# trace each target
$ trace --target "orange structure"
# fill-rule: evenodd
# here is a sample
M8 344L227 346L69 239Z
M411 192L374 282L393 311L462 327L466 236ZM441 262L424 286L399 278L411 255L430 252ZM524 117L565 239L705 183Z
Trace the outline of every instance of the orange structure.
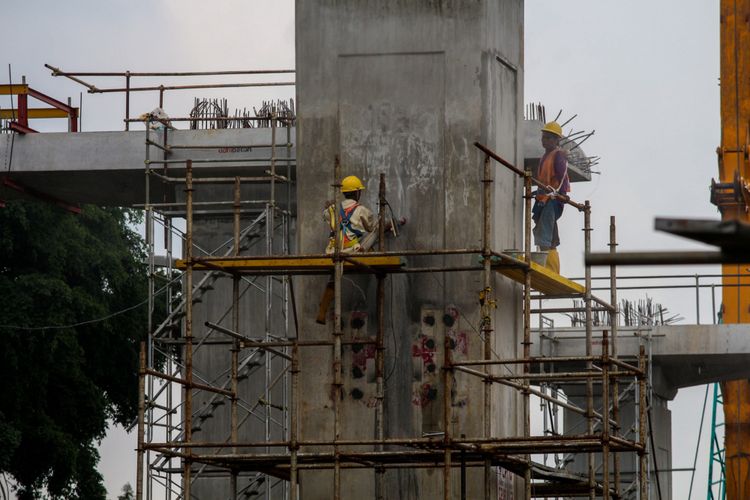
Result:
M721 210L723 220L735 220L748 221L748 186L745 180L750 178L750 72L750 0L722 0L720 16L721 28L721 120L722 126L721 145L718 151L720 184L715 184L712 197ZM726 490L728 500L741 500L750 498L750 382L746 380L724 382L722 388L725 414ZM723 322L728 323L750 323L750 290L737 285L750 285L749 264L731 265L723 265Z

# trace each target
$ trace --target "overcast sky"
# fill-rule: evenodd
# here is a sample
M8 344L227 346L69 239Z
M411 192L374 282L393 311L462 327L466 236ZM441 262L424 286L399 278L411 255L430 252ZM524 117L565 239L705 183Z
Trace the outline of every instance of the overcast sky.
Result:
M573 198L580 200L590 199L593 207L593 249L605 250L609 215L617 216L619 250L693 248L698 246L652 231L654 216L718 218L717 212L709 202L709 180L717 175L715 148L719 143L719 38L718 0L586 0L528 0L526 5L525 102L543 102L552 118L562 108L564 118L578 113L573 129L597 129L585 146L587 153L601 156L600 174L589 185L574 184ZM294 67L294 2L290 0L110 0L103 2L76 0L3 0L3 41L0 45L0 81L8 81L8 62L15 82L24 74L34 88L62 99L70 95L77 104L81 86L50 76L44 62L71 71L170 71L236 69L285 69ZM691 467L704 388L682 391L670 407L682 416L673 428L674 467ZM112 497L125 482L134 482L134 438L117 430L102 445L102 470ZM83 94L83 130L114 130L122 127L123 97ZM582 272L581 217L568 210L561 223L563 274L580 276ZM277 88L270 91L201 92L201 97L226 96L231 108L258 106L260 99L294 97L292 88ZM669 308L694 323L694 292L650 293ZM186 112L197 93L168 94L165 108ZM709 450L701 449L702 473L696 475L693 498L705 495L705 459ZM133 114L151 110L157 102L155 93L134 99ZM687 498L688 473L680 473L674 487L674 498ZM647 272L717 272L713 267L653 270ZM710 321L710 294L702 293L703 321ZM122 80L99 81L98 86L122 86ZM59 124L43 125L42 129L55 129ZM628 269L632 275L642 270Z

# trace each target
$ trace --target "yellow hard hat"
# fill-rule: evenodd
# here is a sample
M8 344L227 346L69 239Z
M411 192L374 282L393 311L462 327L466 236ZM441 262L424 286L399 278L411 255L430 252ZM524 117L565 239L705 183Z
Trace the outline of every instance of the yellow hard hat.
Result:
M552 121L545 124L543 128L542 127L542 132L548 132L553 134L561 138L563 137L563 133L562 128L556 121Z
M347 176L342 180L341 187L341 192L344 193L358 191L366 189L363 184L359 178L355 176Z

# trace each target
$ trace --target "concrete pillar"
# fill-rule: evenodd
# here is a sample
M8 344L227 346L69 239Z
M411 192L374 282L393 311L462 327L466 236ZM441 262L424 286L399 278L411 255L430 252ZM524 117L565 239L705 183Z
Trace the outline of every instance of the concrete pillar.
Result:
M480 247L482 157L471 144L479 139L511 162L521 165L523 1L518 0L438 1L408 2L393 0L306 0L297 2L296 23L298 114L298 245L301 253L320 253L325 246L328 231L320 216L324 200L332 198L334 157L340 155L344 175L360 175L367 188L362 203L376 209L379 173L387 174L387 197L396 216L409 219L397 240L388 240L389 249L426 249ZM477 293L482 287L480 272L394 275L386 280L386 437L421 437L424 433L444 431L442 421L444 388L440 382L443 336L452 336L455 358L481 358ZM330 348L303 349L301 363L302 439L329 439L333 438L332 353ZM356 371L372 366L366 355L343 350L345 380L341 437L368 439L375 436L372 379ZM522 198L519 180L495 165L492 238L494 249L521 247ZM372 337L376 332L374 277L345 278L343 295L346 336ZM483 429L483 383L457 374L453 389L453 436L480 437ZM510 358L518 354L520 330L518 288L496 277L495 353ZM442 470L388 470L384 499L442 498ZM318 326L313 320L327 278L299 278L297 292L302 338L331 340L332 324ZM494 436L516 435L521 428L517 395L495 388L490 419ZM300 479L304 499L333 499L332 473L306 470ZM372 497L375 481L372 471L342 472L342 498ZM477 263L476 257L409 258L409 266ZM469 498L481 498L482 469L469 471ZM458 472L454 473L454 496L458 497Z

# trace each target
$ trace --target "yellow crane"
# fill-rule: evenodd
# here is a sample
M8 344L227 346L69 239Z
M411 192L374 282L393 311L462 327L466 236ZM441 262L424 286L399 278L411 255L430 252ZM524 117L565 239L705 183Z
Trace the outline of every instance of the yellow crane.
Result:
M721 144L718 149L719 182L712 184L712 199L719 207L723 220L749 221L748 202L750 195L746 181L750 175L750 0L721 0L720 10L721 84ZM750 380L737 380L722 383L725 418L725 449L726 491L728 500L750 500ZM724 323L750 323L750 288L743 288L737 285L750 285L750 264L723 264L722 318Z

